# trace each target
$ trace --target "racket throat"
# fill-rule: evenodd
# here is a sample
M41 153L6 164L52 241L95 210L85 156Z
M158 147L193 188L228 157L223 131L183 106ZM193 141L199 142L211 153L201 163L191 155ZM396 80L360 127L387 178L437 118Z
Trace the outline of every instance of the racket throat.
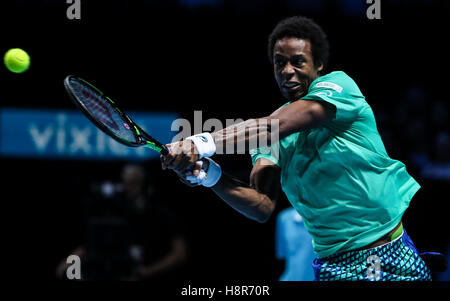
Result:
M158 151L156 152L161 152L162 148L158 146L154 143L150 141L145 141L145 143L146 144L142 145L153 150Z

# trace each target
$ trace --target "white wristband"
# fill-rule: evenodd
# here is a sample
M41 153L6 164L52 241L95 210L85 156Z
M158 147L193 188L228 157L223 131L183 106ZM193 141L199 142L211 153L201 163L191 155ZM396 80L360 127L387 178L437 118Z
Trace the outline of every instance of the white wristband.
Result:
M187 137L186 140L192 140L195 145L199 154L199 159L201 159L205 157L209 157L214 155L216 151L216 146L213 138L211 134L206 132L204 133L198 134L193 136Z

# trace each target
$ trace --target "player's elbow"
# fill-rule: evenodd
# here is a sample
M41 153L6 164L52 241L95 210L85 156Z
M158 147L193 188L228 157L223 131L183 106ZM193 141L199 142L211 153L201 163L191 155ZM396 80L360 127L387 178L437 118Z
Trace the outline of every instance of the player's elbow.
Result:
M270 218L271 217L271 213L269 214L267 214L259 216L256 220L258 222L262 224L267 222Z
M253 204L249 206L244 210L240 211L243 215L250 219L260 223L266 223L270 218L273 212L275 207L273 202L269 200L269 201L266 199L262 199L260 202Z
M260 207L256 216L255 220L260 223L266 223L270 218L275 208L274 202L270 201L260 206Z

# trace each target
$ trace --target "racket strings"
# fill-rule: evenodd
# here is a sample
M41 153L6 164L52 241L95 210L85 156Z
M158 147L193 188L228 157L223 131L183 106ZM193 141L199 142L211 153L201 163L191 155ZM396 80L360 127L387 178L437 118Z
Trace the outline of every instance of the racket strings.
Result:
M86 85L75 80L71 81L73 91L76 95L78 99L84 106L90 115L98 122L102 124L115 134L117 136L130 142L136 142L136 137L130 127L130 126L109 102L107 99L96 91L86 86Z
M94 116L98 117L100 121L116 131L120 131L119 127L115 121L110 111L105 105L105 104L98 101L98 99L91 97L90 96L86 91L82 91L86 98L84 103L88 109L94 113Z

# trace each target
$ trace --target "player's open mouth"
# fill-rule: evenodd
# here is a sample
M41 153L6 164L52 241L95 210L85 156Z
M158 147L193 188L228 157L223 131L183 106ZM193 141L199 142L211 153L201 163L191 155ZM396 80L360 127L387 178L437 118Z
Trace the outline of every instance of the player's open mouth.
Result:
M285 82L284 84L283 82L283 87L289 90L295 90L299 88L300 87L300 83L298 82Z

